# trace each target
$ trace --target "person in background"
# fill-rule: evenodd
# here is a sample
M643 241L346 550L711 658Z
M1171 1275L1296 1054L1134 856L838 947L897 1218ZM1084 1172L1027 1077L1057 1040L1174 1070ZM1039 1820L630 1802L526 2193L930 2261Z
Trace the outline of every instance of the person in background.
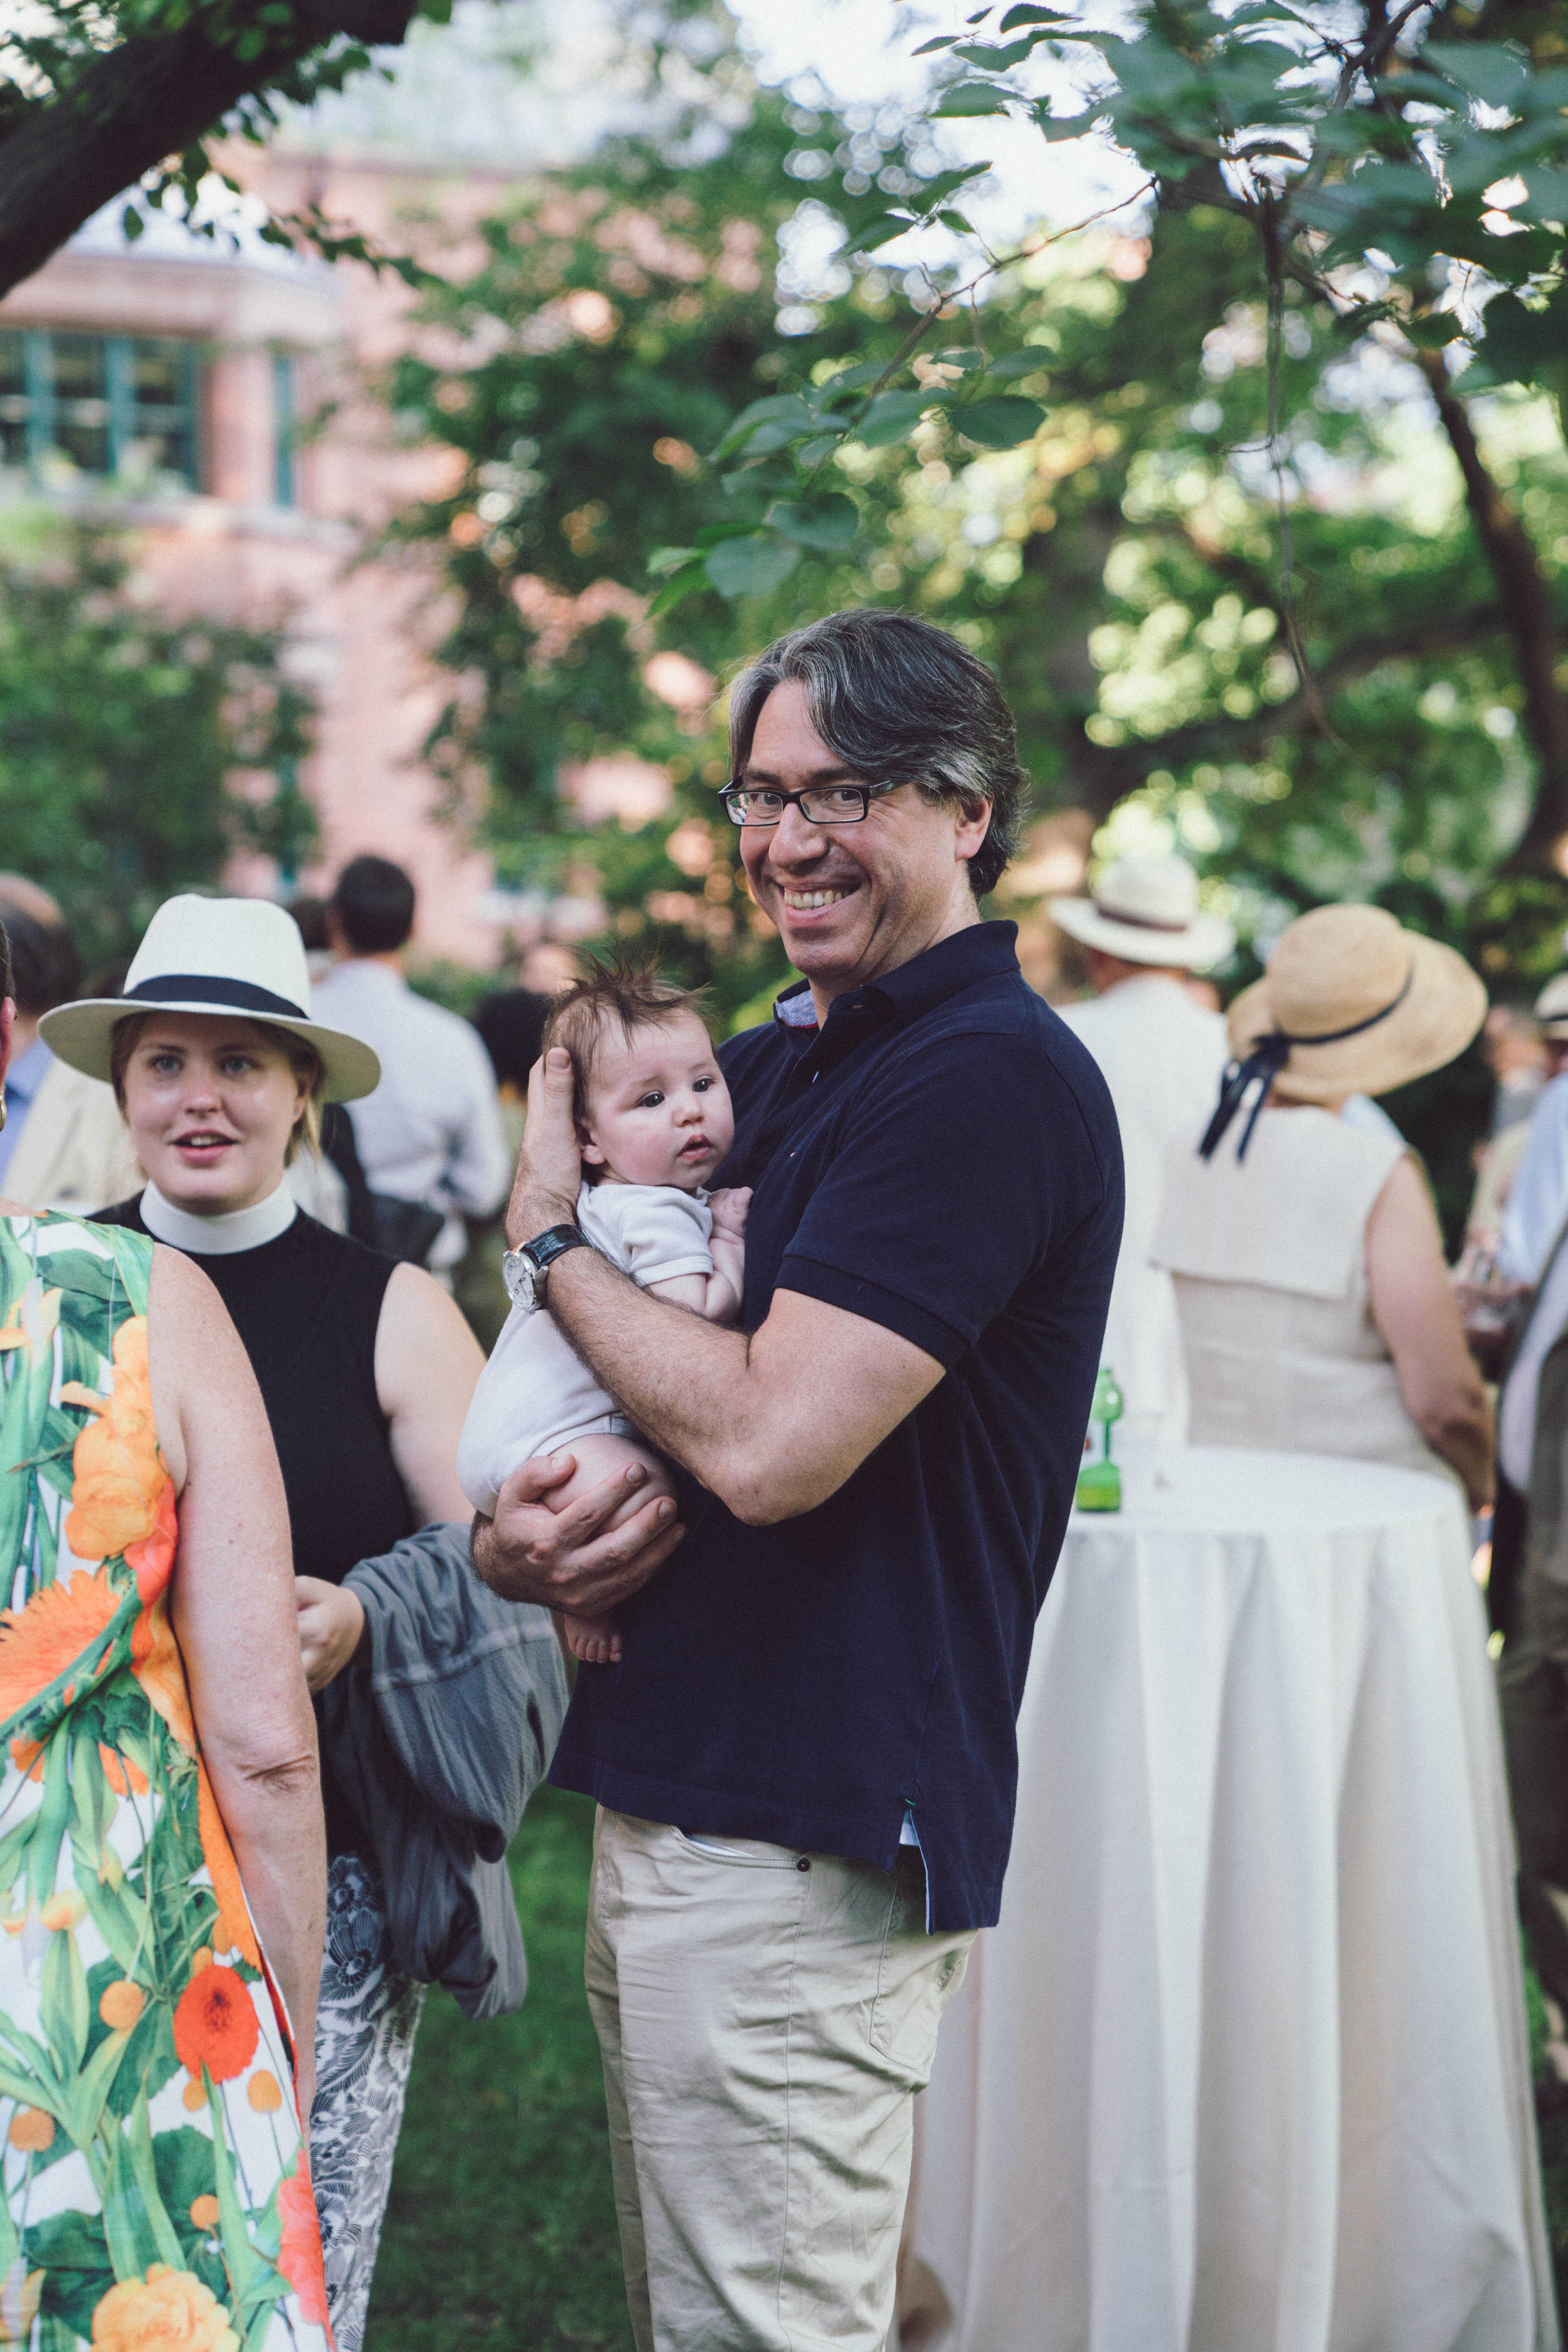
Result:
M1279 937L1263 979L1232 1003L1227 1025L1235 1065L1202 1145L1173 1144L1152 1237L1152 1257L1173 1276L1193 1402L1192 1443L1348 1456L1454 1475L1478 1513L1490 1504L1494 1484L1491 1409L1462 1331L1430 1190L1402 1140L1356 1130L1337 1115L1351 1093L1380 1094L1447 1065L1470 1043L1487 1011L1484 985L1453 950L1402 929L1390 913L1367 906L1321 907L1295 920Z
M1126 1215L1103 1349L1131 1413L1158 1417L1160 1442L1179 1444L1186 1434L1187 1402L1175 1308L1169 1276L1150 1264L1149 1251L1167 1150L1173 1141L1194 1141L1214 1106L1227 1055L1224 1017L1194 1002L1188 986L1191 972L1224 961L1234 947L1234 931L1222 919L1200 911L1196 872L1178 856L1122 859L1101 873L1092 897L1050 900L1052 920L1084 947L1093 1001L1058 1006L1060 1016L1094 1056L1110 1087L1121 1132L1126 1181Z
M323 1692L365 1642L366 1612L343 1579L363 1561L385 1555L425 1524L468 1517L455 1469L456 1446L482 1359L450 1297L426 1272L372 1252L300 1212L288 1182L288 1161L310 1147L321 1101L368 1094L380 1075L374 1051L314 1017L300 935L284 910L262 900L186 897L168 900L154 915L119 999L66 1004L45 1017L45 1031L61 1058L115 1087L148 1181L141 1194L102 1213L98 1222L160 1241L196 1261L226 1307L253 1369L277 1449L292 1538L299 1639L311 1690ZM334 2326L341 2352L358 2352L424 1987L395 1966L371 1833L329 1768L322 1775L328 1832L327 1953L317 2015L318 2093L310 2137Z
M12 1199L35 1207L86 1210L118 1195L139 1180L140 1172L111 1090L58 1061L38 1031L42 1014L79 991L80 961L56 901L22 876L0 874L0 917L9 932L16 1009L12 1058L5 1084L5 1125L0 1132L0 1188Z
M489 1058L468 1023L415 993L403 974L404 955L414 928L416 892L406 872L387 859L367 855L350 861L339 876L328 912L337 962L314 991L321 1017L370 1045L381 1062L382 1079L372 1097L354 1102L352 1113L355 1141L370 1190L377 1196L380 1244L395 1256L413 1258L447 1277L466 1251L464 1216L490 1217L502 1206L511 1172Z
M571 948L560 941L542 939L525 950L519 976L525 989L550 998L562 994L580 978L576 955Z
M342 1103L322 1104L318 1152L297 1153L289 1167L289 1183L300 1206L318 1221L374 1249L377 1244L376 1210L357 1150L351 1117ZM289 901L288 910L300 933L312 988L332 965L325 900L303 895Z
M550 1013L552 998L523 986L494 992L482 998L470 1017L489 1054L495 1076L502 1129L510 1160L515 1162L524 1134L529 1073L539 1055L543 1024ZM506 1239L500 1213L486 1220L468 1220L468 1251L453 1276L453 1293L487 1355L494 1348L511 1308L500 1269Z
M1568 974L1560 974L1544 986L1534 1008L1500 1004L1492 1006L1483 1030L1483 1052L1497 1082L1489 1130L1494 1138L1531 1118L1544 1083L1560 1070L1568 1053Z
M1568 974L1547 985L1541 1002L1556 1001L1562 1040L1554 1048L1549 1042L1552 1016L1546 1016L1546 1036L1533 1013L1518 1006L1494 1005L1483 1031L1485 1055L1496 1081L1488 1136L1474 1148L1476 1181L1466 1224L1464 1272L1468 1279L1479 1261L1486 1261L1483 1270L1489 1276L1500 1244L1503 1214L1529 1143L1530 1125L1543 1087L1568 1050Z
M1545 1079L1536 1097L1521 1156L1502 1212L1499 1259L1502 1274L1517 1284L1532 1286L1540 1280L1549 1255L1568 1215L1568 975L1565 971L1547 982L1535 1002L1543 1053Z

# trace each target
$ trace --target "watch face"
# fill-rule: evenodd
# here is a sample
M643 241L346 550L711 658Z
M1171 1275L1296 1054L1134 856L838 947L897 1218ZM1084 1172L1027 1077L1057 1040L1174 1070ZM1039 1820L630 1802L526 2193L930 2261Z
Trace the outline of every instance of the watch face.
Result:
M501 1267L504 1285L510 1296L517 1305L528 1311L535 1310L541 1303L538 1294L536 1267L532 1259L524 1251L508 1251L502 1255Z

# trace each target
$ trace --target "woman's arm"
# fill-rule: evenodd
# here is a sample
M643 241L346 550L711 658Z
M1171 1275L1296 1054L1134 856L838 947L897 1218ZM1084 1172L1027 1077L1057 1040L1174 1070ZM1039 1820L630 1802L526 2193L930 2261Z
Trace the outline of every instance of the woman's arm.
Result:
M174 1250L155 1249L148 1316L152 1398L163 1454L179 1495L179 1546L171 1592L173 1622L184 1657L197 1736L258 1928L293 2021L300 2110L308 2116L314 2087L314 2032L325 1920L326 1856L315 1725L300 1664L287 1503L269 1427L250 1364L216 1292L198 1267Z
M1373 1205L1366 1231L1368 1276L1373 1317L1393 1356L1402 1397L1426 1441L1458 1474L1477 1511L1491 1503L1494 1483L1493 1419L1479 1370L1469 1354L1444 1259L1440 1232L1428 1190L1414 1160L1405 1156L1394 1168Z
M416 1515L422 1523L469 1519L471 1508L456 1477L456 1456L459 1436L484 1360L482 1351L451 1296L423 1268L400 1264L388 1284L378 1325L374 1355L375 1380L381 1408L390 1423L389 1440L394 1459Z

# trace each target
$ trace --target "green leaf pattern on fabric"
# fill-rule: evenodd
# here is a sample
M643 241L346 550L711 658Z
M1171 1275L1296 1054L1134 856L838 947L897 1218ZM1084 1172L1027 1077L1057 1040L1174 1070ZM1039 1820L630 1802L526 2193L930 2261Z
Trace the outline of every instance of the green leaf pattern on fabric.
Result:
M280 2253L278 2188L301 2163L289 2051L267 1980L225 1941L205 1853L188 1701L172 1638L153 1639L173 1555L164 1474L147 1412L135 1422L136 1381L146 1395L144 1325L153 1253L146 1237L53 1216L0 1218L0 1540L6 1580L0 1620L0 2275L51 2347L138 2346L171 2339L262 2352L326 2352L319 2254ZM68 1531L112 1528L121 1549L99 1559L76 1556ZM250 2001L258 2032L234 2036L232 2002L202 2003L213 1986ZM80 1478L89 1507L72 1519Z

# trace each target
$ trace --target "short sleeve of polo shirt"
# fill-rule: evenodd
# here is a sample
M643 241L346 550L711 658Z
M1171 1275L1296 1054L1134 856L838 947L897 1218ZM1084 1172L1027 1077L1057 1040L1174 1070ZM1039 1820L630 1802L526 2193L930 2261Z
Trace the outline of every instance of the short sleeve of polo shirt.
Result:
M1011 1033L952 1034L885 1065L848 1108L846 1135L832 1165L813 1193L784 1256L775 1285L847 1310L900 1334L950 1370L1006 1306L1019 1287L1104 1202L1108 1176L1072 1086L1043 1046Z
M683 1276L711 1274L713 1266L710 1250L711 1213L705 1202L674 1187L604 1184L586 1190L580 1202L579 1220L589 1238L642 1286Z

